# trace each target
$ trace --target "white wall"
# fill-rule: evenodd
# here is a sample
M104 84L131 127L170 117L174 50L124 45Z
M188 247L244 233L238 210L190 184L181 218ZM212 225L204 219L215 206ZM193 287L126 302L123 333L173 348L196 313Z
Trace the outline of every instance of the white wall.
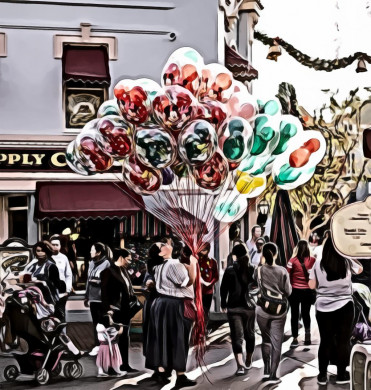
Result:
M78 6L67 6L55 4L53 0L40 4L32 4L32 0L28 4L12 3L0 3L0 32L6 32L7 38L8 56L0 59L0 134L44 134L55 135L62 134L64 129L64 114L62 108L62 60L53 58L53 36L57 34L66 35L80 35L78 30L81 22L92 24L92 35L116 36L118 40L118 61L110 61L111 84L110 95L116 82L123 78L149 77L159 82L161 71L169 55L178 48L184 46L192 46L204 56L205 62L216 62L218 58L218 0L177 0L166 2L144 1L137 2L98 0L93 3L108 5L106 8L89 6L85 0L75 1ZM158 33L125 33L121 30L154 31ZM169 40L169 35L160 32L173 32L177 35L175 41ZM137 8L136 5L154 7L147 9ZM108 30L103 32L94 32L94 28ZM118 8L127 5L133 5L128 8ZM109 7L113 4L117 8Z

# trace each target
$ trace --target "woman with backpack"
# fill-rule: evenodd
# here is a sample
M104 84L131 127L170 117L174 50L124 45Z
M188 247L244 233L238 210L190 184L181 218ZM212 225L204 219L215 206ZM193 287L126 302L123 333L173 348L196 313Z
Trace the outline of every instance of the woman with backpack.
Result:
M308 284L309 278L309 272L315 264L315 258L310 256L310 251L308 242L305 240L300 240L294 250L294 254L287 264L287 270L290 276L290 280L292 287L292 293L290 296L289 300L291 311L291 325L293 340L290 347L294 348L298 347L298 332L299 314L300 306L305 329L305 338L304 345L311 345L311 327L310 309L315 300L315 296L310 288Z
M349 364L350 354L350 341L353 328L354 310L354 305L352 295L352 283L351 278L352 274L360 274L363 270L362 265L355 259L346 259L335 250L331 237L326 239L324 246L322 259L316 261L310 273L309 279L309 288L317 290L316 304L316 315L320 336L320 344L318 352L319 370L319 374L317 378L317 383L321 385L327 385L327 370L331 357L336 356L337 373L336 384L345 384L350 382L350 378L346 368Z
M254 331L255 321L255 303L249 293L249 286L253 281L254 267L250 265L245 244L238 244L232 248L233 264L226 269L223 278L221 285L221 306L224 311L227 310L228 321L229 321L232 344L232 348L234 353L237 365L236 375L245 375L245 370L251 368L253 354L255 346L255 335ZM243 359L243 352L242 347L244 339L246 342L246 358L244 363Z
M264 264L255 270L254 277L258 284L259 289L258 300L258 305L256 309L257 322L261 332L262 338L262 356L264 364L264 370L263 381L268 381L273 384L281 383L277 376L277 370L280 362L282 345L284 333L284 326L286 321L287 311L287 299L290 295L292 290L289 275L285 268L276 264L276 260L278 255L278 247L273 243L268 243L263 246L262 255L262 261Z

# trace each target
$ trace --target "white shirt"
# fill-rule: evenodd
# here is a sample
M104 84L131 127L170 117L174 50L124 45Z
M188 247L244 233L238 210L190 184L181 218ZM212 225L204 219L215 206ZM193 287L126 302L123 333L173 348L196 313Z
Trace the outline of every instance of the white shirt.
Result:
M66 293L70 293L70 292L72 288L72 271L67 256L59 252L57 255L53 255L52 258L55 262L59 271L59 274L60 280L64 281L66 285ZM60 294L60 296L64 296L67 294Z
M187 286L189 281L189 277L188 272L185 266L177 260L173 259L169 259L159 266L154 267L155 275L156 286L157 292L164 295L176 297L181 298L194 298L194 291L193 286Z
M256 242L251 239L252 240L248 240L246 243L246 245L250 254L252 251L253 250L257 250L256 246Z
M320 268L321 260L317 260L309 273L309 280L317 280L317 295L315 307L321 312L328 312L337 310L345 306L348 302L352 301L352 290L351 273L358 273L359 269L359 265L349 259L351 269L348 270L345 278L332 281L327 281L327 274L325 270Z

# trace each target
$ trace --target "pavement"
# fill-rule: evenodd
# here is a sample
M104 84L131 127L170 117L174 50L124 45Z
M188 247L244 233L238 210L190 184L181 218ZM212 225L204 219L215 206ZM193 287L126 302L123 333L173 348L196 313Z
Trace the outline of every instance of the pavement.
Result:
M310 390L325 387L317 385L318 365L317 356L319 340L318 330L314 315L314 309L312 309L312 346L303 346L303 327L299 331L299 347L295 349L290 349L291 340L290 319L288 314L285 329L285 339L282 350L282 357L278 375L282 381L279 385L271 385L262 383L263 367L261 356L261 338L257 328L256 341L256 348L254 354L252 367L245 376L239 377L235 376L236 366L229 338L229 327L227 323L222 324L209 335L207 342L208 346L205 356L205 369L198 368L195 360L193 347L190 351L187 369L187 376L191 379L197 380L197 385L192 389L235 390L241 390L250 389L255 390L268 389L297 389ZM84 374L80 379L71 381L61 376L51 380L47 385L42 387L46 389L61 389L80 390L88 387L88 390L117 389L166 390L175 389L175 373L168 385L162 387L150 379L152 372L144 368L144 361L141 342L132 340L130 351L130 365L140 371L128 375L123 378L96 378L97 371L94 358L87 355L80 360L84 368ZM8 383L4 381L3 372L6 365L15 363L14 359L6 357L0 357L0 389L31 389L39 386L34 382L18 382ZM340 389L349 389L351 385L335 385L336 367L329 366L329 382L327 386L327 390Z

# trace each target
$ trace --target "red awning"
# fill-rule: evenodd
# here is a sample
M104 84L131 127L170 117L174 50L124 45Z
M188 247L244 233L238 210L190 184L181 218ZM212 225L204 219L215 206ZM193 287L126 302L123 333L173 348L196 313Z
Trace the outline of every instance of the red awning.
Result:
M108 61L109 61L107 49L105 46L74 46L66 45L63 49L63 55L62 59L63 69L63 81L72 81L79 82L77 81L104 84L110 85L111 80L109 70L109 66Z
M258 78L258 71L249 63L247 59L243 58L239 53L225 43L225 66L232 72L235 79L242 82L248 81L249 82L253 80Z
M120 218L137 213L140 210L145 208L141 197L129 190L123 183L119 182L115 183L111 182L37 182L36 189L35 219L40 220L48 218L68 219L73 218L111 218L116 217Z

